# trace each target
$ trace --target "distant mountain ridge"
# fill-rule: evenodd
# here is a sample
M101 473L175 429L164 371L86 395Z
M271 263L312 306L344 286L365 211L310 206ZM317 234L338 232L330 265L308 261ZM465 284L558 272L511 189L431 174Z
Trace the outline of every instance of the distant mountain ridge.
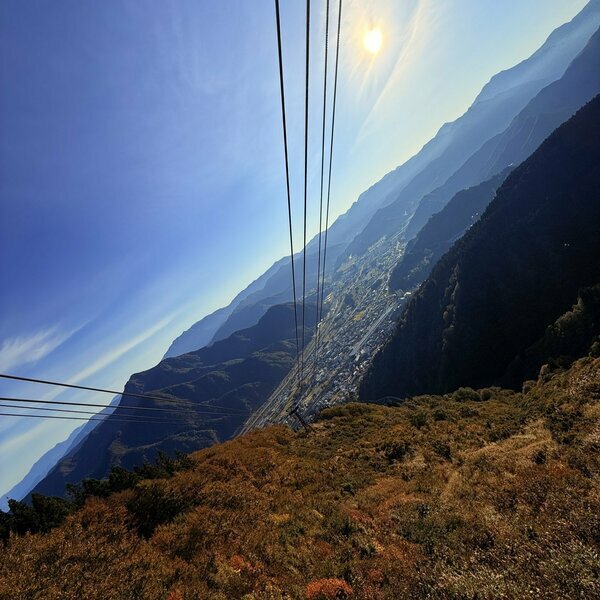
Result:
M426 147L441 146L442 150L435 159L425 161L419 173L399 192L393 202L378 210L345 251L344 255L361 254L382 237L399 234L406 228L414 212L423 198L444 184L485 142L506 129L512 120L544 87L560 78L574 58L581 52L600 25L600 0L592 0L582 11L569 22L556 29L537 52L526 60L494 77L485 86L467 112L452 123L444 125ZM452 190L446 201L459 190L482 181L502 169L505 165L499 169L473 181L462 184ZM404 235L407 240L414 236L427 219L425 218Z
M274 264L258 278L236 295L228 306L218 309L197 322L175 339L165 354L163 358L167 358L187 353L203 347L212 342L218 330L239 305L249 296L264 287L272 274L278 270L288 259L284 258Z
M496 176L480 184L458 192L441 211L433 215L415 237L407 244L404 254L390 275L389 287L393 292L400 289L409 290L423 281L437 262L464 233L472 224L478 220L494 197L497 190L504 181L512 169L508 168Z
M57 444L40 457L21 481L5 494L4 498L0 501L0 510L5 510L8 505L7 499L12 499L21 500L27 497L35 487L54 467L57 463L66 458L74 451L75 451L91 431L100 423L97 419L83 424L72 432L67 439ZM109 406L96 415L97 418L110 415L114 411L114 407L118 404L120 396L115 396Z
M443 185L424 197L419 204L406 229L406 238L411 239L423 227L430 216L444 207L450 198L459 190L476 184L493 176L511 164L517 165L528 157L552 131L571 116L582 106L600 92L600 29L597 29L581 52L577 55L561 77L541 90L512 121L507 129L487 141Z
M586 43L581 44L581 38L571 35L573 28L583 26L582 35L588 40L598 27L597 21L600 11L600 2L596 0L590 0L578 14L569 22L564 24L553 31L542 46L528 58L517 65L521 71L515 80L515 73L513 68L502 71L492 77L490 81L476 98L475 102L483 101L496 94L498 90L507 88L505 79L510 78L517 84L524 79L542 79L548 75L544 72L538 71L539 65L545 65L541 55L552 53L564 54L563 71L573 59L583 48ZM566 56L572 56L568 61Z
M546 328L570 309L580 290L600 282L600 201L600 95L593 100L553 133L532 156L510 174L481 218L438 263L407 307L391 339L375 357L361 385L361 397L369 401L386 395L405 396L415 394L445 392L463 386L478 387L501 383L519 386L519 380L507 381L509 366L523 352L544 336ZM521 372L521 376L536 375Z
M143 393L166 398L167 402L128 397L123 405L156 407L174 409L167 399L177 399L194 403L183 412L170 414L172 422L148 423L143 424L106 421L96 427L74 453L58 463L35 488L33 492L60 496L64 495L66 483L74 483L88 477L103 478L113 465L130 468L155 459L160 451L172 454L176 451L190 452L231 438L243 423L251 411L259 407L290 369L295 359L295 330L292 305L286 304L271 307L258 323L250 328L237 332L226 339L192 353L165 359L151 369L132 376L125 387L125 392ZM314 321L315 307L306 305L306 316ZM233 413L218 412L219 407L248 411ZM312 327L306 327L305 340L311 339Z

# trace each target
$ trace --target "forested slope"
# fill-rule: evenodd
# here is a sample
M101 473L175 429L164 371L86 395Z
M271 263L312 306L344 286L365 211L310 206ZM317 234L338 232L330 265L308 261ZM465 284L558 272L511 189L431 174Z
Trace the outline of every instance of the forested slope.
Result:
M105 477L113 466L122 466L129 469L155 459L160 451L172 455L176 452L190 452L231 438L252 412L261 405L290 369L295 359L296 348L293 305L280 305L271 308L255 326L235 333L228 338L198 351L163 360L155 367L131 377L125 388L125 392L146 394L165 398L166 402L125 397L121 405L155 407L173 409L170 398L191 403L185 406L186 412L166 413L172 422L126 423L109 420L98 425L75 452L62 461L35 487L34 492L62 496L67 483L77 483L87 477ZM314 319L314 306L306 306L307 323ZM306 327L305 338L309 340L313 331L312 327ZM228 408L236 412L226 412Z
M576 300L580 289L600 282L600 201L600 100L598 96L555 131L532 156L510 174L481 218L438 263L407 307L391 339L375 357L361 385L361 398L373 399L383 396L443 392L465 385L480 387L501 381L509 365L518 355L544 335L545 328L567 311Z

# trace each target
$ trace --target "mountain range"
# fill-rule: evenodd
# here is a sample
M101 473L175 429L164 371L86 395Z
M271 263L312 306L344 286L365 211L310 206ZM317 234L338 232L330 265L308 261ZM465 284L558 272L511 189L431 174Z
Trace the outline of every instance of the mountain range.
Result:
M397 234L406 226L423 196L443 184L477 150L489 139L504 131L532 98L546 86L561 77L574 58L581 52L600 25L600 0L591 0L575 18L555 30L541 47L530 57L512 68L495 75L479 94L467 112L454 122L445 124L433 138L417 154L362 193L352 206L331 225L328 236L328 265L340 265L349 255L365 252L371 244L390 233ZM237 296L226 308L218 310L198 322L173 342L165 357L191 351L257 322L268 306L291 300L290 269L289 258L282 258ZM318 239L314 238L307 246L308 266L315 264ZM455 192L488 179L508 165L504 165L480 180L463 183ZM316 269L306 274L309 282L316 283ZM563 121L586 101L588 96L563 117Z
M516 380L509 377L509 365L542 339L547 328L572 307L581 291L600 282L600 205L598 193L600 184L600 95L593 100L553 133L534 153L508 176L480 219L439 261L408 305L389 341L375 357L361 387L361 398L372 400L389 395L402 396L426 393L444 393L463 386L482 387L502 383L515 386L522 384L522 377L535 377L539 364Z
M60 442L46 452L36 461L27 474L20 482L8 491L0 501L0 510L6 510L8 507L8 499L13 498L20 499L25 498L36 485L45 478L55 465L69 455L87 436L97 425L97 421L95 420L83 424L75 429L64 441ZM100 417L113 413L113 406L117 404L119 400L119 395L112 400L110 408L103 409L97 416Z
M396 191L392 202L378 210L345 251L346 255L366 252L370 246L383 237L393 235L403 235L408 241L427 220L422 218L410 228L408 224L425 196L445 184L452 175L487 141L506 129L511 122L542 89L562 76L573 59L581 52L600 25L600 2L593 0L573 20L556 29L538 51L521 63L493 77L480 93L466 113L453 122L442 127L438 133L414 158L421 164L418 173L404 186ZM453 193L490 177L494 172L477 181L472 181L453 189ZM438 211L442 206L439 202L435 205ZM452 193L445 199L451 199ZM496 172L507 166L503 165Z
M166 399L162 401L127 397L119 406L140 406L174 410L166 413L171 421L146 422L142 428L138 423L126 423L110 420L100 423L75 450L62 459L32 491L49 495L64 496L66 483L76 483L88 477L103 478L115 466L130 468L154 460L160 453L189 452L226 440L233 436L249 414L268 398L270 392L291 368L296 352L295 327L292 304L272 306L257 324L197 351L164 359L152 369L133 375L125 387L124 393L146 394ZM314 307L306 305L306 317L314 321ZM309 340L313 330L307 326L304 337ZM173 405L173 400L183 401L187 404Z
M517 165L530 155L551 132L573 114L580 107L600 92L600 30L596 30L584 49L575 58L560 78L542 89L512 121L506 130L490 139L461 166L445 184L422 199L406 229L406 236L409 240L420 230L430 215L438 211L457 191L491 177L510 165Z
M391 290L409 290L422 282L437 262L464 233L470 226L478 220L494 197L497 189L504 181L512 169L508 168L495 176L475 186L459 191L442 210L432 216L414 238L409 241L400 260L390 275L389 285Z

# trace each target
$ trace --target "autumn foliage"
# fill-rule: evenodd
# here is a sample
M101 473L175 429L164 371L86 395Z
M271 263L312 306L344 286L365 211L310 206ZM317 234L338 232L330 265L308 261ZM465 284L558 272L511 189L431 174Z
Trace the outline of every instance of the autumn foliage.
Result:
M352 589L343 579L329 578L314 581L308 584L306 588L306 596L307 600L345 600L352 595Z
M149 478L138 478L121 491L102 496L89 496L61 523L35 533L13 534L0 552L0 599L5 600L220 600L349 599L395 600L406 598L488 599L505 598L600 598L600 359L585 358L566 371L544 371L538 380L527 383L523 394L500 389L472 390L465 388L446 396L418 396L395 408L351 403L327 410L307 435L275 426L193 454L185 468Z

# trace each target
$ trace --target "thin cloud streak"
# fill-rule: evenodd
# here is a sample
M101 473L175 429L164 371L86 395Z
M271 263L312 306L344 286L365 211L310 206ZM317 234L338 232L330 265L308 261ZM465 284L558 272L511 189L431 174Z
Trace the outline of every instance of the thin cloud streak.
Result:
M168 316L146 330L99 357L96 361L84 369L76 373L70 377L69 383L79 384L87 379L91 376L101 371L115 362L137 346L147 341L158 333L172 321L174 317Z
M5 372L9 372L19 367L34 363L46 357L50 354L72 336L81 327L65 332L60 332L58 327L51 327L31 334L14 337L4 341L0 347L0 371Z

